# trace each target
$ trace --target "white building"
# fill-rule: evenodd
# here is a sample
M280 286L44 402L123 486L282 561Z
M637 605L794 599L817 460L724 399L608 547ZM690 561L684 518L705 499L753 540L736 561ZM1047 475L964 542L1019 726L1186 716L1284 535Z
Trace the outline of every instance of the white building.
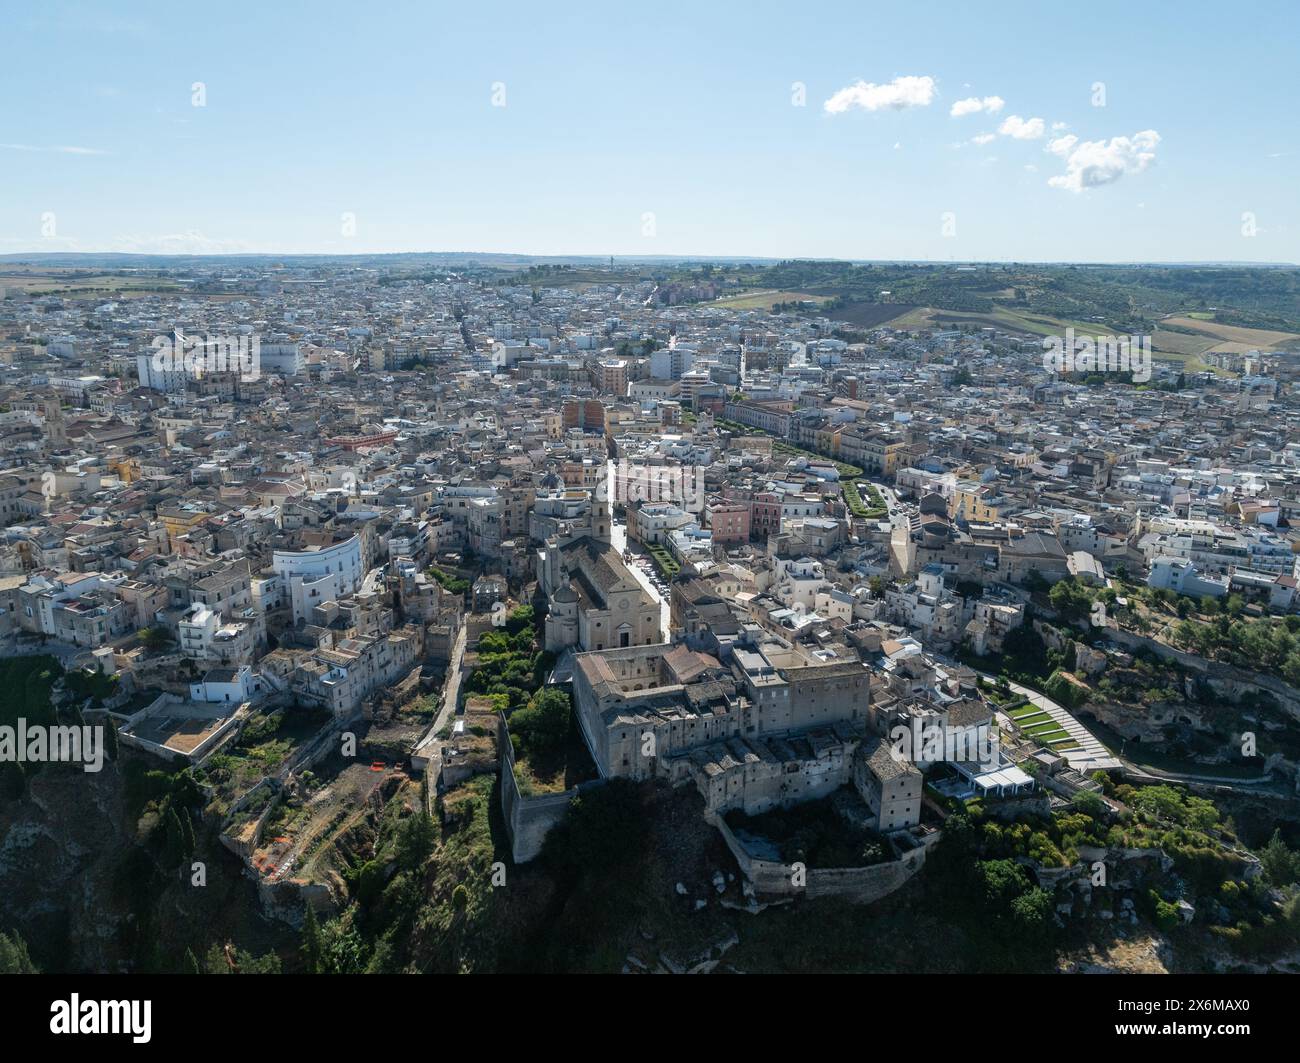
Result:
M1208 578L1199 575L1196 566L1186 559L1169 556L1160 556L1152 560L1147 582L1151 588L1172 590L1178 593L1198 598L1203 596L1222 597L1228 593L1228 580L1224 578Z
M354 534L341 541L312 546L302 550L274 550L272 562L273 571L283 579L295 622L305 621L316 606L326 601L335 600L356 592L364 575L360 537Z
M220 613L201 603L195 603L189 607L178 623L179 650L184 656L196 660L215 660L227 665L237 665L251 660L256 641L256 628L250 623L239 621L223 621Z
M242 704L263 691L263 684L253 674L247 663L234 668L217 668L209 670L202 679L190 684L190 699L195 702Z
M285 376L295 376L301 373L305 363L301 344L294 342L269 342L260 344L260 368L263 373L270 373Z

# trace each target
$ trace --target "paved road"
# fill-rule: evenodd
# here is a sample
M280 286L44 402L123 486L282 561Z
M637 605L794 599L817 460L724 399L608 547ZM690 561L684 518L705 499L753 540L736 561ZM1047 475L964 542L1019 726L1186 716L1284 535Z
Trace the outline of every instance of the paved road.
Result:
M891 543L905 543L907 536L910 532L910 522L902 503L892 489L882 484L873 484L881 493L890 511L891 535Z
M450 660L443 695L443 702L432 728L435 733L443 726L457 710L463 675L461 667L467 644L467 629L462 626L458 634Z
M452 718L458 705L462 680L461 666L467 643L467 629L462 626L454 644L442 693L442 701L438 712L430 726L414 747L414 753L429 757L425 775L432 780L437 780L441 766L441 741L437 736ZM429 788L431 801L435 786L431 784Z
M668 600L663 597L640 568L634 565L627 566L634 577L653 600L659 603L661 616L661 639L668 639L670 630L670 606ZM607 497L611 506L611 543L619 551L620 557L627 549L627 536L625 524L612 516L612 501L614 493L615 462L611 460L607 464L607 474L608 478Z
M1144 765L1140 765L1125 758L1121 758L1125 769L1129 775L1155 783L1172 782L1190 786L1223 787L1243 793L1272 795L1280 797L1296 797L1296 791L1284 784L1276 781L1270 773L1255 778L1232 776L1218 776L1168 771Z

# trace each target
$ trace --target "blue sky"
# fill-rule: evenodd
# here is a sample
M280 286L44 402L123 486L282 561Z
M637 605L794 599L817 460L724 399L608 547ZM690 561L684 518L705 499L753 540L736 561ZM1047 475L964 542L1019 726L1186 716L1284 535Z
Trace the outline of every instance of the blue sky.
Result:
M42 250L339 252L424 250L1066 261L1300 261L1300 125L1295 98L1300 12L1292 2L1151 4L706 2L517 4L491 3L138 4L5 6L0 91L0 252ZM970 98L997 108L953 117L952 104ZM193 83L204 83L205 106L193 106Z

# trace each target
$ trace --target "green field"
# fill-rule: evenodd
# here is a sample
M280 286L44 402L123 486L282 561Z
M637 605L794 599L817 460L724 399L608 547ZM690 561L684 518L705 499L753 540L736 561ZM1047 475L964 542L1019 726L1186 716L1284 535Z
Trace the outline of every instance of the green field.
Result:
M763 290L750 293L745 293L718 298L712 305L738 310L760 309L769 311L776 303L809 302L819 305L827 301L827 297L814 295L806 292L777 290Z

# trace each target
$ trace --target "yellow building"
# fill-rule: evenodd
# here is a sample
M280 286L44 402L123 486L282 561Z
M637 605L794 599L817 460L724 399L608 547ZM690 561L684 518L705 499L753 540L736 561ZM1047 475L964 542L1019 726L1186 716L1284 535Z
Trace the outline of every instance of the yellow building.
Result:
M953 519L963 519L969 522L985 522L998 520L1000 516L1000 504L1003 500L992 487L975 481L962 480L957 482L949 502L949 516Z

